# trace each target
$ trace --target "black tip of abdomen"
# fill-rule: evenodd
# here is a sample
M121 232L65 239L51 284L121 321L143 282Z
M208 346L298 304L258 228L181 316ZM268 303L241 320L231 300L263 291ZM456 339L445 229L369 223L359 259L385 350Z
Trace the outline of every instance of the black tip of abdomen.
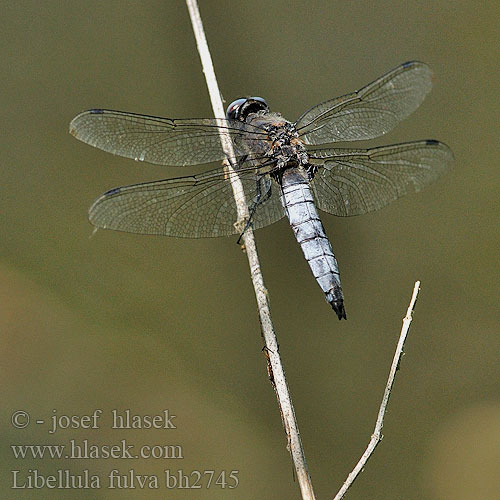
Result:
M345 310L343 300L339 300L335 301L335 300L331 302L330 303L330 304L337 315L339 320L343 319L347 319Z
M325 292L325 296L326 300L330 305L337 315L339 320L343 319L347 319L346 312L345 312L343 296L341 287L339 282L335 282L337 283L333 283L332 287L329 292Z

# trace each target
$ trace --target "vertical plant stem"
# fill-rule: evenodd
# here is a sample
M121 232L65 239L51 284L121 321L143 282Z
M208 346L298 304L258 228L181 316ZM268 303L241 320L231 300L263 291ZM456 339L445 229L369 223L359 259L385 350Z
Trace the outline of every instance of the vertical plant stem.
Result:
M292 403L279 353L278 344L272 322L268 296L260 266L253 232L250 226L243 234L243 239L247 255L259 313L262 334L268 359L268 364L271 379L274 385L288 442L288 448L291 454L294 464L303 499L315 499L311 480L308 470ZM206 80L215 117L224 119L225 115L222 101L196 0L186 0ZM227 167L233 190L240 224L249 218L248 207L241 182L231 166L236 164L233 147L229 136L220 128L221 142L228 159Z

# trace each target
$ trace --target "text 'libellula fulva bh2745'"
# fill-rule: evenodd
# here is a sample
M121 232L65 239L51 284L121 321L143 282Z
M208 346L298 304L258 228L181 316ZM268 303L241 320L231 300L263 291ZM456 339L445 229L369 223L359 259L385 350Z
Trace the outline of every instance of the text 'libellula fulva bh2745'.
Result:
M222 167L201 174L138 184L112 189L96 200L89 210L90 221L97 227L134 233L196 238L238 234L235 224L238 217L229 175L238 175L242 183L251 216L251 224L256 229L272 224L286 215L316 279L339 319L346 318L338 265L316 209L338 216L353 216L376 210L409 192L418 191L446 171L453 157L451 150L444 144L435 140L425 140L365 149L332 148L322 149L309 147L327 143L373 139L388 132L417 108L431 88L431 69L421 62L406 62L358 91L321 103L307 111L292 123L270 110L265 100L259 97L237 99L228 107L226 119L171 119L103 109L94 109L81 113L72 120L69 130L75 137L91 145L114 154L159 165L186 166L222 160L225 156L220 139L220 128L231 138L238 161L232 174Z

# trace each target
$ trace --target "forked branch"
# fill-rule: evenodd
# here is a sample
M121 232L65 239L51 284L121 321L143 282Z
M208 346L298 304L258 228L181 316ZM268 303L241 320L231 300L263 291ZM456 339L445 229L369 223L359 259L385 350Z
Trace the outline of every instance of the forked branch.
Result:
M333 500L338 500L342 499L348 489L352 484L364 467L378 444L383 439L382 431L384 418L394 382L397 370L398 370L403 352L404 346L412 319L412 315L420 287L420 281L417 281L414 286L413 292L406 315L403 319L403 324L396 350L391 367L387 383L379 410L375 428L367 448Z

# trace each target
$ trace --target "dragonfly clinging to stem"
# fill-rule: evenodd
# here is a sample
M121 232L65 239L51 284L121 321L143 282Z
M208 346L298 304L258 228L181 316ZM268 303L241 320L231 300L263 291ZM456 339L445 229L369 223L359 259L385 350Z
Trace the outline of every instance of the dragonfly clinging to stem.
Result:
M225 119L171 119L103 109L93 109L77 115L70 124L70 132L80 140L108 152L125 157L160 165L185 166L219 161L225 157L219 134L221 128L232 140L237 160L230 175L222 166L198 175L179 177L116 188L105 193L94 202L89 211L89 219L96 227L136 233L192 238L237 235L237 213L231 185L231 175L238 175L242 183L251 216L248 222L256 229L272 224L286 215L313 273L327 300L340 319L346 318L338 264L316 209L338 216L353 216L379 209L409 192L418 191L441 175L449 166L453 158L452 152L444 143L434 140L423 140L366 149L312 147L320 144L372 139L388 132L417 108L431 88L431 69L422 62L404 63L358 91L323 102L305 112L294 122L289 122L278 113L272 112L262 97L240 98L229 105Z

